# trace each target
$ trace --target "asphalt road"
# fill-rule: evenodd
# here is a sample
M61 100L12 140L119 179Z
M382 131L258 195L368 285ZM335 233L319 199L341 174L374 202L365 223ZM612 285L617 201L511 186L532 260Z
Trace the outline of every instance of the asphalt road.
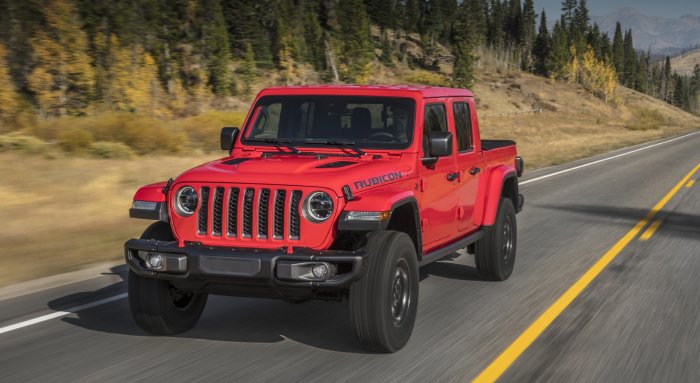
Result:
M345 304L312 301L294 305L280 301L219 297L211 297L201 321L193 330L176 337L150 337L133 324L125 298L0 334L0 382L162 381L347 382L420 382L467 381L476 377L635 225L700 161L700 133L689 137L569 171L556 172L632 150L625 150L527 174L521 181L527 204L518 218L518 246L515 272L507 282L487 282L479 279L471 256L462 254L427 266L421 272L418 320L411 340L404 350L390 355L364 353L353 337ZM690 177L699 181L691 187L682 186L655 217L663 221L646 242L635 236L591 283L501 375L500 382L548 381L617 382L700 382L700 170ZM0 328L125 292L125 267L115 267L113 273L52 289L0 301Z

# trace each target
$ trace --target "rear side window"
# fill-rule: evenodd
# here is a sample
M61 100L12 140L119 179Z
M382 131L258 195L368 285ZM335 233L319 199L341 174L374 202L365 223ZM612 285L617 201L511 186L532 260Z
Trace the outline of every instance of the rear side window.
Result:
M433 131L440 132L444 132L448 131L446 117L446 107L442 104L430 104L425 106L424 117L423 144L423 157L428 156L429 150L428 133Z
M473 146L472 143L472 136L471 119L469 105L463 102L453 103L453 110L458 146L458 150L461 152L471 150Z

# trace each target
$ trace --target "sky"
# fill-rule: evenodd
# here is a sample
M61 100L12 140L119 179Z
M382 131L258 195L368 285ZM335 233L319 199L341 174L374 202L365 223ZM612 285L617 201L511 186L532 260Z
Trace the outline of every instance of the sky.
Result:
M591 15L603 15L611 12L619 8L630 7L634 8L647 15L676 18L686 14L691 14L696 16L700 16L700 0L587 0L587 6ZM558 18L561 13L561 0L533 0L538 14L544 6L548 18L552 21L554 17Z

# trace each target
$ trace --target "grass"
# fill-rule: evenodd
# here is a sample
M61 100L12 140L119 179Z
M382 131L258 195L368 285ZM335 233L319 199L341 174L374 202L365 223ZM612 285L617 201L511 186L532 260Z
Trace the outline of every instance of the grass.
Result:
M121 259L123 242L128 238L137 237L150 221L129 219L128 212L133 194L139 186L172 177L213 157L141 157L135 160L103 160L88 158L57 158L49 161L40 156L28 155L17 152L0 153L0 172L3 176L3 181L0 185L0 221L3 225L0 237L0 286L34 278L70 271L101 261Z

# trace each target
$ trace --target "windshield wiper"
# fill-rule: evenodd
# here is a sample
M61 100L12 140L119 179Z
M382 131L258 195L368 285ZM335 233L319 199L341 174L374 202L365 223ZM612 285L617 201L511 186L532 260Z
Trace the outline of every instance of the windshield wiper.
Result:
M328 145L337 146L337 147L350 149L359 155L365 155L366 152L359 148L355 146L355 142L352 140L329 140L325 141L308 141L312 143Z
M273 138L267 138L263 139L251 139L246 141L254 142L258 142L272 144L278 147L279 148L284 147L288 149L295 154L299 154L300 152L295 146L291 145L291 141L287 140L281 140Z

